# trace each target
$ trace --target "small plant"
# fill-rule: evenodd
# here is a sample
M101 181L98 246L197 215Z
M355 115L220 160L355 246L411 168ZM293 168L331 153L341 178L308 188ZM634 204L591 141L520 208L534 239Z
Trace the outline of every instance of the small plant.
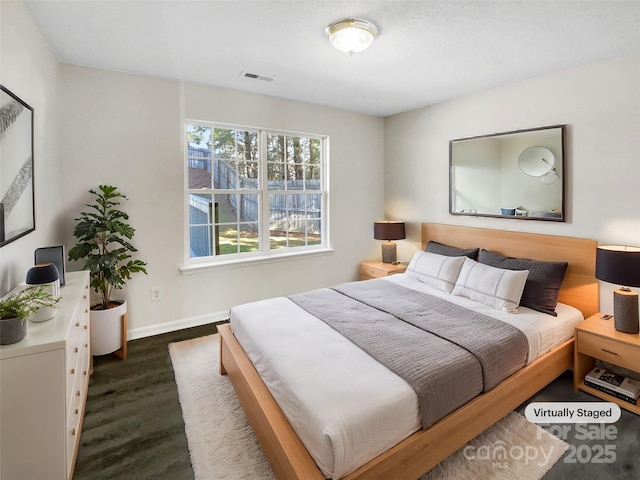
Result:
M28 287L0 301L0 319L24 318L44 307L52 307L58 303L60 299L52 296L44 287Z
M127 214L117 208L120 204L121 199L128 199L125 195L117 191L117 187L104 185L99 185L99 191L89 190L95 197L95 204L86 204L92 210L81 213L74 230L74 236L78 239L78 243L69 251L69 260L87 259L84 268L90 271L92 288L101 296L101 302L100 309L107 309L112 302L111 295L113 289L121 289L130 278L132 273L142 272L146 274L146 263L140 260L131 260L131 253L138 251L129 241L134 235L135 229L125 222L130 218Z

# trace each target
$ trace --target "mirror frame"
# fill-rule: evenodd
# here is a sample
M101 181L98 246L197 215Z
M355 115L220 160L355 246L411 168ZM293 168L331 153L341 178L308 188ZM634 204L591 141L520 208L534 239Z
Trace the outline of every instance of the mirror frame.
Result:
M0 241L0 248L22 237L35 230L35 190L33 170L34 164L33 158L34 148L34 109L6 88L0 84ZM19 217L7 222L7 218L12 212ZM6 231L7 224L12 225L12 233ZM8 182L5 177L11 176Z
M487 217L494 218L542 221L565 222L567 214L565 198L566 194L565 170L566 160L566 140L567 124L556 125L540 127L481 135L450 140L449 145L449 214L457 216ZM556 170L560 177L561 191L561 213L560 217L525 216L513 215L507 215L471 212L462 212L454 211L454 181L453 146L457 142L498 137L506 137L512 135L534 132L553 129L560 129L561 154L562 156L561 168ZM517 163L517 158L513 160Z

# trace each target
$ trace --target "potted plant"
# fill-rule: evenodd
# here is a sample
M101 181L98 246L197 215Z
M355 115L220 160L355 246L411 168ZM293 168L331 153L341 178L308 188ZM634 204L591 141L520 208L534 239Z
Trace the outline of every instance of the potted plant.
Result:
M114 186L100 185L97 191L92 189L88 192L95 196L94 203L85 205L91 210L82 212L76 220L74 235L79 241L69 252L69 260L87 259L83 268L90 271L90 285L100 297L100 302L91 307L91 342L93 355L102 355L116 351L122 346L122 318L126 313L126 301L113 299L112 294L115 289L122 289L133 273L146 272L146 263L137 259L132 259L131 253L138 251L130 242L136 230L127 223L129 216L118 208L121 200L127 200L126 196L117 190Z
M8 296L4 299L0 300L0 344L3 345L15 343L21 340L26 336L27 330L27 320L29 316L44 307L52 307L56 305L60 299L59 297L54 297L43 287L28 287Z

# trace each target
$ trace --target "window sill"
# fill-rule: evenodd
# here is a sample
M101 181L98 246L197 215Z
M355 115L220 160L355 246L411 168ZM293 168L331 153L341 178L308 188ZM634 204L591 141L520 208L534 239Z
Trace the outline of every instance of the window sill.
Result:
M221 260L202 263L196 263L182 266L180 269L183 275L189 275L203 273L220 270L238 268L268 263L290 261L302 258L330 255L335 251L331 248L320 249L309 251L257 256L252 256L248 258L237 258L230 260Z

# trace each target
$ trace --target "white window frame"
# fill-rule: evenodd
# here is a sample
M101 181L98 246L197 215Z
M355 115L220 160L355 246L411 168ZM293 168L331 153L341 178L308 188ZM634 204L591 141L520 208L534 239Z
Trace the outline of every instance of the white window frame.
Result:
M182 134L183 148L184 194L183 198L184 210L184 262L181 271L186 274L223 267L240 266L249 262L256 263L291 260L301 256L331 254L329 231L329 137L325 135L279 130L257 127L196 120L185 120ZM267 143L267 134L304 137L321 140L320 166L321 170L320 194L322 211L320 228L321 232L321 242L316 245L310 245L270 249L269 221L270 215L268 196L272 194L285 193L278 190L268 190L266 170L267 162ZM189 188L188 152L187 130L190 125L197 125L209 128L258 131L258 174L259 188L255 190L248 189L218 190L213 188L197 190ZM201 192L214 195L218 193L239 194L255 194L259 196L260 211L258 223L259 235L259 250L254 252L244 252L191 258L190 253L191 243L189 210L190 194L194 192Z

